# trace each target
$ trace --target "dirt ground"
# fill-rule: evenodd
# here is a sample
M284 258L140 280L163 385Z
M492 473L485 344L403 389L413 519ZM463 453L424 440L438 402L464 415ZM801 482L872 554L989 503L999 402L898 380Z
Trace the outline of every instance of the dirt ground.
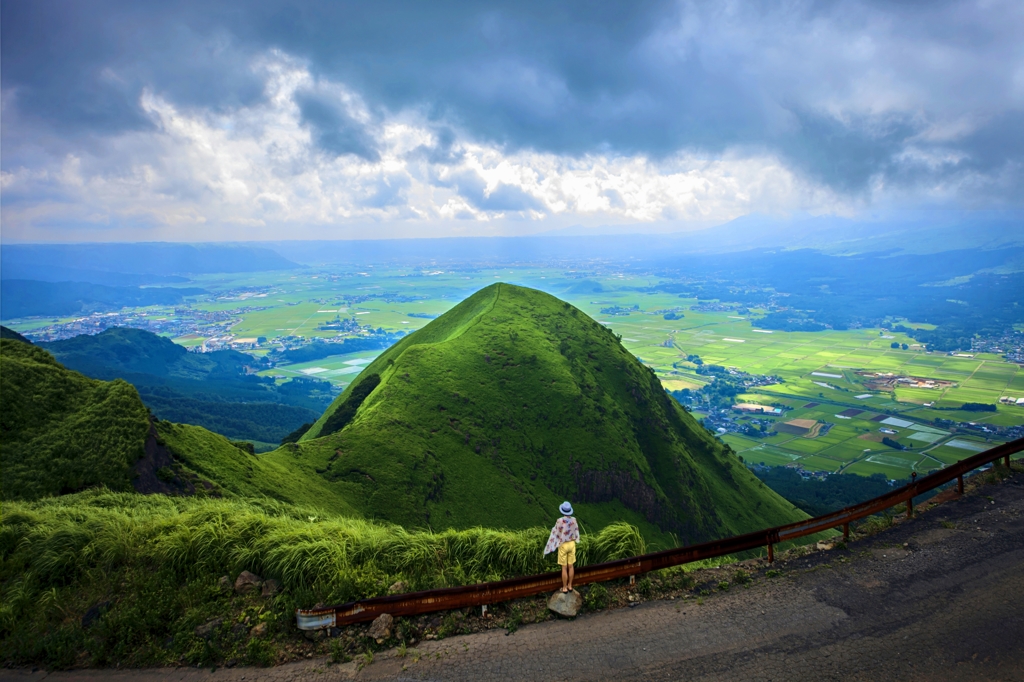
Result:
M872 680L1024 680L1024 473L999 483L982 486L966 496L943 503L913 519L850 545L774 563L771 575L702 596L672 596L563 620L524 625L510 634L500 628L421 643L404 651L379 652L373 659L333 665L321 657L271 668L194 669L45 671L0 670L0 680L64 682L122 680L126 682L356 680Z

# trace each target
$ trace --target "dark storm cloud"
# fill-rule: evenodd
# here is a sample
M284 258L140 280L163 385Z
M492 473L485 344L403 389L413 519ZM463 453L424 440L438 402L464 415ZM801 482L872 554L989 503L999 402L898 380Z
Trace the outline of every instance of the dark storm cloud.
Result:
M295 100L301 112L301 122L312 129L314 143L322 150L335 156L351 154L372 162L378 161L380 156L373 139L364 126L352 117L339 104L312 94L300 92L296 95Z
M561 2L285 2L281 0L157 3L103 1L3 0L0 51L5 105L17 108L19 130L45 130L47 135L67 140L151 126L138 101L146 87L179 106L226 110L263 98L263 80L249 67L254 57L274 49L304 60L315 77L343 83L375 107L393 111L414 107L481 140L561 154L638 153L659 157L684 149L716 154L735 147L772 152L808 176L844 193L858 193L876 177L892 183L933 184L951 176L1021 173L1020 121L1024 107L1021 5L1012 3L939 2L933 3L809 2L695 3L648 0L627 3ZM311 95L298 98L303 118L323 152L375 159L379 154L365 129L333 103ZM954 163L900 165L906 147L960 158ZM475 199L528 208L525 198L504 197L501 190ZM965 132L937 140L932 129L965 121ZM453 154L451 140L441 140L433 155ZM24 140L4 138L15 154Z

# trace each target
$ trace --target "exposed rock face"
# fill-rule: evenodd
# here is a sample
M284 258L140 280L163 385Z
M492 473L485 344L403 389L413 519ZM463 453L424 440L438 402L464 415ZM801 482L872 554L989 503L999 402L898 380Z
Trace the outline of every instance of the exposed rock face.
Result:
M209 639L213 632L223 624L223 618L217 618L212 620L211 620L204 624L196 627L194 631L196 636L203 639Z
M558 591L552 594L548 601L547 605L550 610L564 617L575 617L582 606L583 601L581 595L573 589L572 591L565 593Z
M237 578L234 584L234 589L237 594L247 594L260 588L263 582L260 577L248 571L243 571Z
M132 484L136 492L147 494L161 493L171 495L192 495L196 492L194 485L189 481L175 474L170 478L161 478L159 471L171 472L174 459L170 450L160 441L155 427L151 418L149 431L145 442L143 455L134 465L134 476L132 480Z
M380 643L389 638L391 634L391 630L394 620L392 616L388 614L382 614L373 621L366 635Z

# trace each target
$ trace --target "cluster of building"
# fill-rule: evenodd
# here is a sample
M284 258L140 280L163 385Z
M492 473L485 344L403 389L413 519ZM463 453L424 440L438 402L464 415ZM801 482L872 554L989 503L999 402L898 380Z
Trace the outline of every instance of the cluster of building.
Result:
M1003 354L1006 360L1019 364L1024 366L1024 333L1017 331L1013 331L997 336L972 339L971 351L979 352Z
M242 315L266 308L247 306L230 310L216 311L199 310L187 307L175 308L172 312L157 310L136 311L128 310L117 312L95 313L65 322L60 322L25 332L25 336L34 342L46 342L62 340L85 334L94 335L111 328L122 327L142 329L153 333L178 337L190 335L209 337L219 337L230 336L230 328L240 321Z

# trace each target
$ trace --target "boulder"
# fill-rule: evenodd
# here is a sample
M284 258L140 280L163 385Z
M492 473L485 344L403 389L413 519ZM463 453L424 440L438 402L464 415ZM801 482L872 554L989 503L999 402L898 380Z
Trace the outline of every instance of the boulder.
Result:
M382 614L375 619L367 632L367 636L372 638L380 644L391 636L391 630L394 620L392 616L388 614Z
M267 632L267 623L259 623L253 627L250 631L250 636L255 638L264 636Z
M263 582L260 577L248 571L243 571L237 578L234 584L234 591L240 594L247 594L260 588Z
M406 583L402 581L397 581L391 585L388 589L388 594L395 594L404 593L408 591L408 587Z
M262 597L271 597L277 595L281 590L280 583L274 579L267 579L262 586Z
M575 617L582 606L583 600L581 595L573 589L572 591L565 593L558 591L552 594L548 601L547 605L550 610L564 617Z
M213 631L222 626L223 622L223 618L217 618L211 620L206 623L195 628L194 632L197 637L204 639L209 639L213 633Z

